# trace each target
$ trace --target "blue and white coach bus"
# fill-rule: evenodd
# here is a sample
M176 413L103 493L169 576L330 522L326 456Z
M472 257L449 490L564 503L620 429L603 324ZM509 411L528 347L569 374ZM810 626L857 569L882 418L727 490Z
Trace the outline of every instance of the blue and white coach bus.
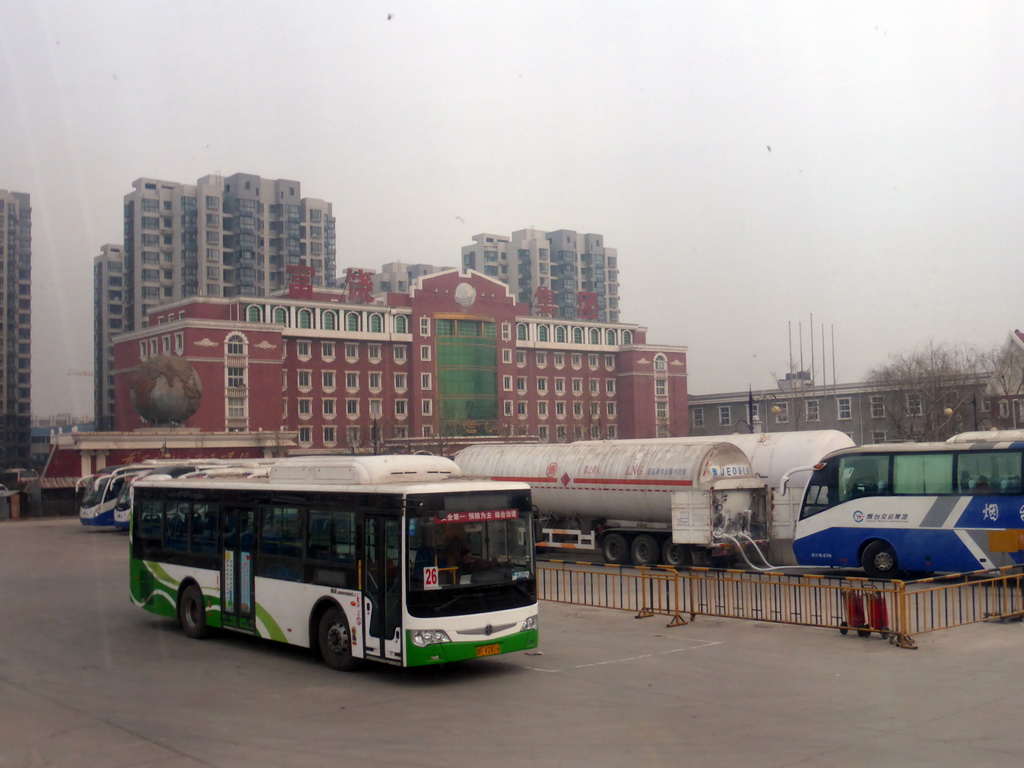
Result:
M843 449L829 454L817 465L807 486L796 529L794 552L801 565L837 567L861 567L871 578L898 578L906 572L966 572L1024 563L1024 495L1021 484L1024 441L885 444Z

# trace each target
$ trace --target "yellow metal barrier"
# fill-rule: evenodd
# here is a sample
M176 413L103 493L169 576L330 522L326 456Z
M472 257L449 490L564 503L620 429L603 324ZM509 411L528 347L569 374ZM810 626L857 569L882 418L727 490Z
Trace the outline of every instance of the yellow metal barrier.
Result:
M638 619L662 614L670 618L668 626L685 625L684 614L689 614L691 620L700 615L837 629L842 633L855 632L862 637L876 633L903 648L915 648L914 635L981 621L1024 617L1024 576L1019 567L906 582L881 582L868 579L698 568L680 571L669 568L630 568L555 561L538 567L538 589L541 600L633 611Z

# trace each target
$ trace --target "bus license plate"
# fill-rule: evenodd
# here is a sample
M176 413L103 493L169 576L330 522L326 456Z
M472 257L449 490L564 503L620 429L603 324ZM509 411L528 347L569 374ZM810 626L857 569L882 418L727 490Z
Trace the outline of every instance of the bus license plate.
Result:
M501 648L500 644L489 644L476 647L476 656L481 657L499 654Z

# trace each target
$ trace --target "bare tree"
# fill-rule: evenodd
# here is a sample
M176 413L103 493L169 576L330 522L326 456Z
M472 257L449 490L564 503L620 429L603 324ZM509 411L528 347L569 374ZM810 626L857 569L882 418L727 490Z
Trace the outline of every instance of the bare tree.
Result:
M968 349L930 343L907 354L892 354L888 363L871 371L868 377L868 384L883 397L886 419L896 439L933 441L942 440L972 425L972 406L979 390L984 388L985 377L977 353Z
M979 354L979 366L985 373L989 383L980 413L977 399L973 404L975 411L975 428L1020 428L1024 423L1021 406L1024 402L1024 349L1011 337L1004 345L985 350ZM986 401L990 404L990 411L983 408Z

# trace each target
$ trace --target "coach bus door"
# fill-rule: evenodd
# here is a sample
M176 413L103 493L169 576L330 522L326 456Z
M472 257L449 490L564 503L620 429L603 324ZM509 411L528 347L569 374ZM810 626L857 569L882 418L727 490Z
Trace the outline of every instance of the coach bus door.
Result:
M224 542L221 585L222 626L255 632L254 578L253 557L256 538L255 524L256 512L253 508L224 507L222 517Z
M400 662L402 658L401 627L402 603L401 561L400 556L401 528L399 519L367 514L365 518L363 597L364 654L368 657Z

